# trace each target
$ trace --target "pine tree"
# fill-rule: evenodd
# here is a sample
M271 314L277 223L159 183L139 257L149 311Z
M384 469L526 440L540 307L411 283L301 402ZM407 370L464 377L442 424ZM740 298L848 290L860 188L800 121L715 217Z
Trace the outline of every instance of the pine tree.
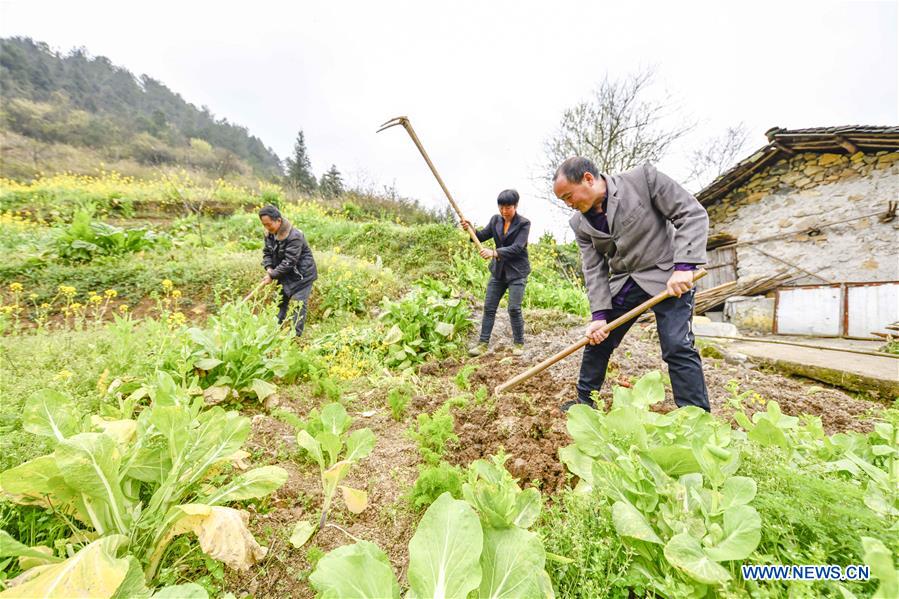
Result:
M299 191L305 193L310 193L315 190L317 186L316 179L311 169L311 164L307 154L303 130L300 130L297 137L294 148L294 155L286 159L287 167L287 177L288 183L292 185Z
M322 177L319 185L322 195L326 198L334 198L344 193L344 187L341 175L333 163L330 168Z

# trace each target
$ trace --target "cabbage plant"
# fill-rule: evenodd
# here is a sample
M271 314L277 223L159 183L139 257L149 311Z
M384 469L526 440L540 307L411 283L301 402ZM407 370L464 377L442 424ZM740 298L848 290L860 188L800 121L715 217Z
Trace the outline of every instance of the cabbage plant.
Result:
M246 569L264 557L267 550L259 545L247 528L248 512L223 505L230 502L263 497L278 489L287 479L287 471L277 466L260 467L229 477L222 472L225 466L246 454L240 451L250 432L250 419L218 407L204 410L202 397L192 398L181 391L167 374L160 374L149 406L136 417L111 420L81 415L70 398L49 389L39 393L26 402L23 415L23 429L54 441L54 451L0 473L0 486L3 496L19 504L41 505L52 509L76 528L74 539L116 537L117 552L126 547L129 558L139 565L145 580L152 583L170 541L180 534L196 534L203 552L233 568Z

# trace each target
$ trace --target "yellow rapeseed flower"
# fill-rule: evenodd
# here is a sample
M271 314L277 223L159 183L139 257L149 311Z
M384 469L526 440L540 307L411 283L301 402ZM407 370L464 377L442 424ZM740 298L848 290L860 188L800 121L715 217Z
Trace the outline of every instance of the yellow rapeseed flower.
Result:
M77 292L76 288L73 286L64 285L60 285L58 288L59 292L65 296L70 298L74 296Z
M37 299L38 295L38 294L33 292L28 295L30 300L34 300Z
M123 304L118 307L119 312L123 313L123 314L128 311L129 307L125 304Z
M168 291L172 289L173 285L172 281L168 279L164 279L162 282L162 286L164 290Z
M90 296L89 301L94 304L98 304L102 302L103 298L100 296L95 294Z
M9 290L13 293L18 293L23 291L23 287L22 283L14 282L9 285Z
M104 292L106 297L111 299L117 297L117 291L114 289L108 289Z
M172 292L172 297L176 298L180 298L182 294L181 290L175 289Z

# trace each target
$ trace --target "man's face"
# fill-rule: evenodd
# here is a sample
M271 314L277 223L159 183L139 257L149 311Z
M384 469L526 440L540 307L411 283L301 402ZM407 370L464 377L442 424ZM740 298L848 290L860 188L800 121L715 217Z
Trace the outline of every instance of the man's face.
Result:
M517 208L515 205L502 205L501 203L498 207L500 215L504 218L504 220L510 221L515 216Z
M593 206L597 198L602 195L602 190L599 182L590 172L586 173L581 181L576 183L569 181L564 174L560 174L555 180L553 184L553 193L569 207L584 213L588 212Z
M273 235L277 232L280 226L282 221L280 219L272 220L268 215L264 215L260 217L261 223L267 232Z

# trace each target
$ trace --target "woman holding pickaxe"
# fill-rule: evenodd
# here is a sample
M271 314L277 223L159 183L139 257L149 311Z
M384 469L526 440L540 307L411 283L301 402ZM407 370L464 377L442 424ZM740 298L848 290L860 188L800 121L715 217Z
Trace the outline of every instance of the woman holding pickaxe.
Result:
M470 356L481 356L487 350L500 300L508 290L508 309L513 335L513 355L522 355L524 342L524 322L521 308L527 277L531 270L528 254L527 243L530 227L530 221L517 213L519 194L512 188L501 192L497 198L498 214L493 216L487 226L474 232L479 242L494 239L496 249L481 248L479 253L482 258L490 260L490 277L487 287L479 342L468 351ZM470 222L463 219L460 224L465 231L473 228Z

